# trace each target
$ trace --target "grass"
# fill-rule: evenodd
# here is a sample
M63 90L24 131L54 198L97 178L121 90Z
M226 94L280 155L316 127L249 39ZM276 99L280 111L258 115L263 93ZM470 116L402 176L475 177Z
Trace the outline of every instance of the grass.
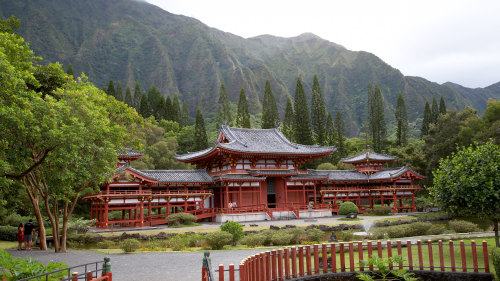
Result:
M176 225L172 225L168 227L171 228L181 228L188 227L199 226L202 224L194 222L190 222L190 223Z
M364 219L358 218L341 218L337 220L342 221L359 221Z
M16 249L18 245L18 242L4 241L0 241L0 249ZM23 246L24 248L24 243Z

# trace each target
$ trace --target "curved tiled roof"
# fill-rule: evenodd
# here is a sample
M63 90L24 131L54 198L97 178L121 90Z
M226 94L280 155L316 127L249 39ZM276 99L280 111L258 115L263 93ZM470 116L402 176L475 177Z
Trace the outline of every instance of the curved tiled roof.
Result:
M225 174L217 177L216 178L216 179L225 180L240 180L259 181L263 181L267 179L264 177L260 177L243 174Z
M118 151L119 155L118 157L120 158L135 157L139 157L144 155L144 153L139 151L128 148L123 148Z
M369 175L352 170L309 170L310 175L311 174L325 175L332 181L359 181L378 180L391 179L396 178L400 176L405 172L410 171L422 178L425 178L417 173L408 166L403 167L381 170L373 174Z
M371 160L373 161L371 162L382 162L393 161L397 160L397 157L379 153L373 152L369 149L366 150L366 151L360 154L353 156L340 159L344 163L348 163L365 162Z
M197 170L144 170L140 171L145 177L156 180L160 183L167 183L171 182L172 183L182 182L191 183L211 183L215 181L210 176L206 170L199 169Z
M221 148L237 152L267 154L303 154L307 155L322 154L328 154L332 153L337 149L334 147L329 147L306 145L296 144L289 141L278 128L270 129L251 129L230 127L223 125L220 130L218 140L224 135L226 142L219 142L211 147L201 151L180 155L176 155L176 159L183 161L197 158L208 154L218 148Z

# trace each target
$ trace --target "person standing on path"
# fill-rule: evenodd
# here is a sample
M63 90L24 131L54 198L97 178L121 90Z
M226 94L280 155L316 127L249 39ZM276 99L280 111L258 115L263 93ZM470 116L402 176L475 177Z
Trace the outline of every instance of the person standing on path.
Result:
M24 234L25 250L31 250L33 234L33 231L35 227L32 223L33 221L31 218L28 223L24 225Z
M17 237L18 241L18 250L22 250L22 244L24 240L24 224L22 223L20 223L18 227Z

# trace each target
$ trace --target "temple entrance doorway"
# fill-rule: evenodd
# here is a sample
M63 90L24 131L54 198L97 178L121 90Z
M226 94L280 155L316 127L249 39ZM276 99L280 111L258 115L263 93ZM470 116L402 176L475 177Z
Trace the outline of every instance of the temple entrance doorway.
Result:
M267 203L268 207L272 208L276 207L276 195L275 182L275 178L267 178L266 183L267 181Z

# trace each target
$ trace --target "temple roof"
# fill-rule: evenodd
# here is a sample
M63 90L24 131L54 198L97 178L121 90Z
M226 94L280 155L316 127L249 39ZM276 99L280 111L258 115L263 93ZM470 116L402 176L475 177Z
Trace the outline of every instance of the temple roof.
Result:
M348 163L367 162L386 162L393 161L397 160L397 157L379 153L373 152L368 148L367 147L366 151L360 154L353 156L340 159L344 163Z
M251 181L265 181L266 179L266 177L259 177L243 174L225 174L218 176L214 177L215 180L221 180L236 181L240 180Z
M138 170L131 167L126 168L144 178L160 183L213 183L214 181L207 171L202 169L194 170Z
M298 172L294 170L284 169L252 169L247 171L253 176L285 176L296 175L299 173Z
M218 141L212 147L196 152L189 153L182 155L176 155L176 159L182 161L187 161L210 154L213 150L222 149L236 152L240 152L254 154L284 154L307 155L325 155L333 153L336 149L335 147L329 147L306 145L296 144L289 141L282 133L279 128L269 129L251 129L230 127L223 125L219 133Z
M144 154L144 153L139 151L128 148L123 148L118 151L119 155L118 156L119 159L124 158L139 158L143 156Z
M410 171L418 177L423 179L424 177L413 170L408 166L403 166L403 167L388 169L381 170L375 173L368 175L358 172L354 170L308 170L309 174L313 175L315 174L319 176L324 174L330 181L358 181L381 180L385 180L394 179L399 177L406 172Z

